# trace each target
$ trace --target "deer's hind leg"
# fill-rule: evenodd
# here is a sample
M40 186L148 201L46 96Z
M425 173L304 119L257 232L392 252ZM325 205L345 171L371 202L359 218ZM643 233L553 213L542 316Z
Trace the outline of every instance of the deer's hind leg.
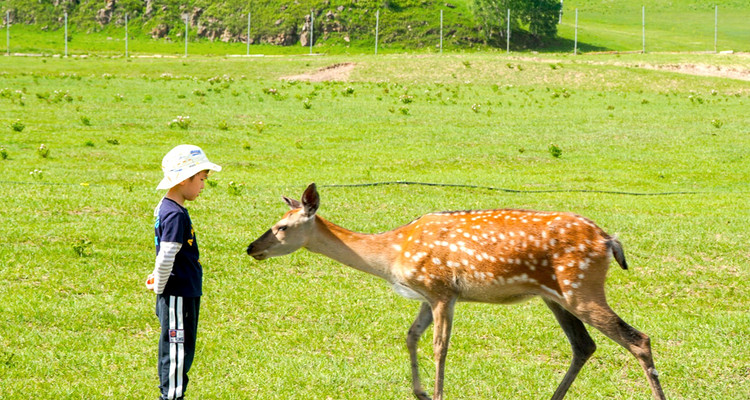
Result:
M548 299L544 299L547 306L552 311L567 337L570 343L573 353L573 358L570 366L563 379L558 386L551 400L559 400L563 399L569 388L586 362L595 351L596 346L586 329L582 321L574 315L569 312L557 303Z
M412 378L412 386L414 395L420 400L430 400L429 396L422 387L419 375L419 368L417 354L418 343L422 335L433 322L433 318L432 309L427 302L423 303L415 320L408 332L406 342L410 355Z
M649 336L635 329L620 318L607 304L602 293L595 297L601 300L583 302L577 305L573 311L575 315L585 322L595 327L611 339L625 348L634 355L641 365L645 373L655 399L664 400L665 398L653 360Z

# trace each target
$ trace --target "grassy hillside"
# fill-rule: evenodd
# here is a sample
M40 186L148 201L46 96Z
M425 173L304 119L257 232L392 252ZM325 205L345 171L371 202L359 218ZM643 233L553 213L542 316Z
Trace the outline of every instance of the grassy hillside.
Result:
M354 230L383 232L430 211L505 207L573 211L591 218L623 242L631 270L611 269L607 285L609 303L625 320L652 336L656 364L668 398L727 400L749 397L750 351L750 255L748 249L750 114L750 82L641 68L637 65L715 64L750 69L748 58L737 55L536 56L473 53L469 54L234 58L142 59L0 57L0 192L0 398L139 399L156 398L156 321L153 298L142 285L154 261L152 210L163 194L155 190L161 157L174 145L194 142L225 169L213 175L200 199L188 205L199 239L206 274L198 352L187 395L196 399L411 399L409 367L404 338L419 305L399 297L383 282L306 251L260 263L243 254L246 246L286 211L280 195L296 197L313 180L321 189L320 215ZM551 314L538 299L513 306L458 303L447 369L446 397L453 400L549 398L570 362L570 347ZM647 384L635 359L598 332L591 332L599 348L571 388L570 398L651 399ZM279 77L307 73L341 62L357 63L347 82L287 82ZM328 186L396 180L484 186L520 190L516 193L477 188L392 185L355 188ZM420 345L421 370L428 386L433 378L429 331ZM193 121L186 129L168 125L179 114ZM627 195L579 190L634 192L652 195ZM549 150L552 143L562 150L557 158Z
M472 15L469 0L450 1L451 8L443 2L404 0L387 1L364 0L354 3L346 0L281 2L273 0L248 3L244 2L195 0L182 7L183 2L168 0L153 3L166 6L156 7L147 14L141 1L117 2L108 24L100 25L96 20L96 13L106 5L104 0L81 2L77 8L71 8L71 38L68 50L73 54L96 52L120 54L124 51L124 13L130 14L131 51L135 53L183 54L184 26L180 19L184 13L196 18L190 28L191 54L245 54L245 43L224 43L197 38L198 31L211 32L218 36L225 28L242 42L247 28L247 12L252 14L251 38L254 42L252 53L303 53L306 49L299 45L264 47L256 44L278 39L280 35L301 33L305 16L314 8L316 16L316 52L336 53L347 52L354 53L373 52L375 39L375 10L381 10L379 51L435 51L439 42L439 11L444 11L444 49L457 50L505 47L505 42L485 45ZM714 51L714 4L719 6L718 50L750 51L750 33L745 22L750 15L750 3L738 0L665 2L661 1L603 1L569 0L564 2L564 11L558 39L548 43L540 50L570 52L574 46L575 8L579 9L578 49L582 51L638 51L642 49L641 4L646 7L646 51ZM48 7L41 3L16 0L0 0L0 10L12 9L17 22L36 22L29 26L14 24L11 30L11 51L22 53L61 53L64 47L62 29L62 7ZM513 50L523 50L528 43L522 34L513 33L511 43ZM169 26L167 38L152 40L150 34L159 25ZM0 40L0 51L6 51L6 40ZM329 12L336 16L328 19Z

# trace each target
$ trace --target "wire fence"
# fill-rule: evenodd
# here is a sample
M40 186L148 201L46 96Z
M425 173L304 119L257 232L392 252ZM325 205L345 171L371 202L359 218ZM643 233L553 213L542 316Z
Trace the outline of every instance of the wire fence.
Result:
M556 52L570 52L574 54L598 52L730 52L750 50L750 26L745 23L746 16L733 12L721 19L719 6L714 6L712 12L678 9L648 13L647 7L625 10L615 21L597 20L601 15L578 9L561 10L558 23L558 38L546 49ZM67 12L60 17L63 22L59 37L45 28L14 25L10 11L6 11L3 20L3 27L6 32L4 54L8 56L45 55L72 56L69 47L74 47L77 54L103 52L123 54L126 58L133 56L132 36L128 30L131 23L126 13L121 28L123 32L122 38L108 37L102 40L102 35L86 35L85 41L71 38ZM142 38L137 39L141 47L137 52L143 54L155 54L161 51L174 55L191 56L191 46L211 45L215 54L243 56L255 55L251 38L255 29L251 13L241 16L246 22L246 35L239 35L237 40L245 49L244 55L238 51L239 46L205 40L198 37L196 23L187 16L183 18L184 34L177 34L178 39L157 47L151 46L161 39L150 39L150 43L144 43ZM317 35L321 36L316 27L315 9L301 21L303 34L299 37L300 48L309 46L309 54L315 54ZM443 53L445 40L443 22L444 10L439 10L433 20L414 22L424 25L435 26L433 30L440 33L434 39L436 43L428 48ZM498 22L501 28L499 33L504 39L505 51L510 53L515 46L511 23L514 11L508 9ZM396 21L382 19L379 9L372 15L374 27L370 33L374 39L372 53L377 55L382 43L380 36L381 27ZM41 35L46 35L45 40L35 40ZM183 44L182 52L176 49ZM225 49L216 49L223 44ZM683 18L676 20L675 15ZM82 34L76 33L77 39Z

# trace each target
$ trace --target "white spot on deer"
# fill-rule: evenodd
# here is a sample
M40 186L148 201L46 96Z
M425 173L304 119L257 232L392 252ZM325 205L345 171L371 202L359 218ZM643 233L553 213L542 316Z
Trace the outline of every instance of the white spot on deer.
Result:
M402 247L400 245L396 244L392 245L392 246L395 250L400 252L401 250L402 252Z
M434 258L433 256L432 261L435 265L441 265L441 260L439 258L435 257Z
M458 250L458 246L455 244L450 244L449 248L452 252L456 252Z
M404 257L406 258L410 258L411 257L411 253L407 251L407 252L404 253Z

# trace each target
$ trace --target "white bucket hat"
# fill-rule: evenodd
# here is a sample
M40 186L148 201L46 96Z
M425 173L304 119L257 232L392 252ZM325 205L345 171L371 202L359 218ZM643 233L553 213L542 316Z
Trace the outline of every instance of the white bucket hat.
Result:
M157 189L170 189L185 180L204 170L221 171L221 166L210 162L203 151L198 146L182 144L177 146L168 152L164 157L162 161L162 168L164 175L162 181L158 184Z

